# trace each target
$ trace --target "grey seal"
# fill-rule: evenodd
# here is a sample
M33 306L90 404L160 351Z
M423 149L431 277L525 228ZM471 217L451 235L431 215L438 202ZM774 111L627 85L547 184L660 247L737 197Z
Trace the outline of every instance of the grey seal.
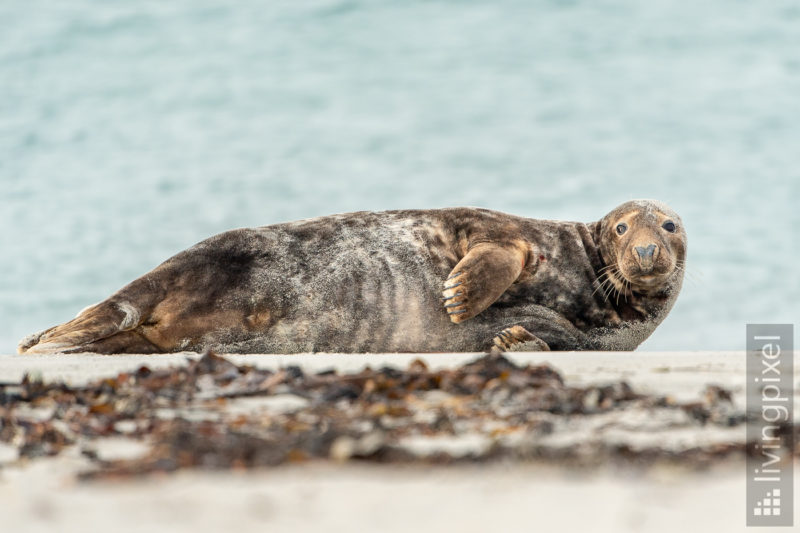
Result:
M348 213L248 229L236 229L209 238L176 255L101 302L83 310L75 319L25 338L17 348L20 353L90 352L105 353L141 353L214 350L227 353L371 352L421 352L505 350L633 350L649 336L672 308L682 285L687 245L685 229L677 214L661 202L636 199L620 205L598 221L589 223L531 219L479 208L455 208Z

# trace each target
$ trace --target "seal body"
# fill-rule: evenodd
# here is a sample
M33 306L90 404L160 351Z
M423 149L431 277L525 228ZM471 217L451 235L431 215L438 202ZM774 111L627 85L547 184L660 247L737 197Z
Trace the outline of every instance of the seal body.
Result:
M670 247L659 241L660 256L672 261L663 280L643 289L625 277L623 265L632 255L623 250L622 260L615 255L622 244L614 229L619 212L594 223L534 220L478 208L350 213L222 233L181 252L100 303L83 310L74 320L26 338L20 344L19 353L65 352L138 353L213 350L234 353L483 351L489 349L632 350L648 337L670 310L680 289L685 248L685 233ZM629 225L652 230L665 217L677 221L677 216L659 203L646 202L619 207Z

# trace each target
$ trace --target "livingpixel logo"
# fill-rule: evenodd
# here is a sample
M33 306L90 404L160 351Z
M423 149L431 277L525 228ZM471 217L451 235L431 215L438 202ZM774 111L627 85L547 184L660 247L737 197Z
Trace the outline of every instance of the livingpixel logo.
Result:
M756 505L753 509L753 516L781 516L781 508L780 489L773 489L772 491L768 491L764 498L756 502Z
M794 508L793 481L794 419L793 413L794 391L794 375L793 324L747 324L747 375L746 398L748 455L747 460L747 526L793 526L793 514Z

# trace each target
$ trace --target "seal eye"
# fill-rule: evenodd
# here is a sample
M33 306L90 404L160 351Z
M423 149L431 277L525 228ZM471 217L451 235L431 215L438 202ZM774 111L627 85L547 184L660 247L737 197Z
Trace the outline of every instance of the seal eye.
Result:
M676 230L676 225L671 221L666 221L662 226L665 230L673 234Z
M622 235L626 232L628 228L627 224L623 223L621 223L616 226L616 231L618 235Z

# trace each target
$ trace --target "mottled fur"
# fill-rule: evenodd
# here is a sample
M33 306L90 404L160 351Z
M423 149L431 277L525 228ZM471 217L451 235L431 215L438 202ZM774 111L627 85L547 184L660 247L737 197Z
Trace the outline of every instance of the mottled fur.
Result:
M73 320L22 340L19 353L84 351L104 353L167 352L206 349L241 353L481 351L492 347L565 350L586 349L632 350L648 337L673 305L681 285L686 241L681 222L669 208L652 201L627 202L596 223L533 220L478 208L352 213L222 233L183 251L97 305L89 307ZM645 242L658 244L658 279L635 269L639 263L630 249ZM612 230L623 218L631 229L624 240ZM678 224L678 232L668 235L660 226L666 217Z

